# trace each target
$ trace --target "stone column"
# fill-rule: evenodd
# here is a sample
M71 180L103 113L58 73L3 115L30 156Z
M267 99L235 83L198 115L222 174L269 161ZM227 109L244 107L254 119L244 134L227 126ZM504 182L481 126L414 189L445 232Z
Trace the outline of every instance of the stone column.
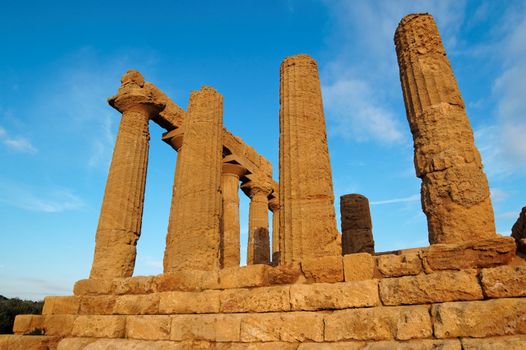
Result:
M97 229L94 257L90 278L97 279L107 279L132 276L136 257L136 246L141 230L149 144L149 134L148 123L150 118L161 110L164 106L154 101L148 84L138 71L128 71L121 79L122 84L117 95L109 99L110 104L122 113L121 119L108 176Z
M414 162L417 176L422 179L421 195L423 209L427 217L430 243L449 243L488 238L496 235L494 217L487 178L483 170L480 154L475 146L472 128L465 111L465 106L433 17L428 14L412 14L403 18L394 34L400 72L400 76L407 116L414 141Z
M199 91L193 91L191 95L188 110L184 124L183 149L178 158L177 173L175 177L176 199L173 204L170 220L172 223L168 236L174 238L167 242L164 265L166 272L185 270L213 270L219 268L220 256L220 224L222 200L221 195L222 129L223 105L223 97L211 87L204 87Z
M281 264L300 261L304 258L341 255L341 238L336 228L333 187L321 93L317 64L311 57L303 54L286 58L281 64L280 75L280 138L279 161L280 233L282 237L280 244Z
M279 206L279 197L272 197L269 201L269 208L272 212L272 265L279 265L279 211L280 213Z
M342 248L343 254L361 253L364 252L374 254L374 243L372 231L372 223L368 199L364 196L359 194L348 194L340 197L341 224L342 230Z
M269 234L268 211L268 196L272 190L271 186L261 182L261 183L250 181L241 186L250 198L249 213L249 225L247 251L247 265L258 264L270 264L270 243Z
M221 258L221 267L225 268L232 267L238 267L240 264L240 227L239 204L239 186L240 176L246 172L246 169L239 165L230 163L223 163L223 167L221 180L222 196L222 216L221 249L222 253Z

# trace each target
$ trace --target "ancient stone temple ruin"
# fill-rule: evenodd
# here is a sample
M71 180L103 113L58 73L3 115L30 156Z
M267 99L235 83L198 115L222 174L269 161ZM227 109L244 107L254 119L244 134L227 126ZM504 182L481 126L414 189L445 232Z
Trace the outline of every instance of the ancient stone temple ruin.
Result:
M0 350L45 349L74 350L120 349L405 349L526 349L526 263L516 252L516 240L496 234L488 184L460 92L431 14L412 14L402 18L394 37L407 116L413 137L416 175L422 180L422 206L428 220L430 246L375 254L372 221L366 196L354 194L341 197L342 235L336 227L332 179L317 62L305 54L285 58L280 68L279 159L279 183L272 179L272 164L223 126L223 96L210 86L192 92L186 112L155 86L145 81L138 71L127 71L117 94L108 101L122 114L96 233L96 245L90 277L76 282L73 296L46 297L43 315L18 315L14 328L15 335L0 337ZM140 236L147 166L150 119L166 130L162 139L178 153L164 256L164 273L156 276L133 276L137 242ZM247 266L240 266L239 190L250 198ZM44 335L28 335L40 330Z

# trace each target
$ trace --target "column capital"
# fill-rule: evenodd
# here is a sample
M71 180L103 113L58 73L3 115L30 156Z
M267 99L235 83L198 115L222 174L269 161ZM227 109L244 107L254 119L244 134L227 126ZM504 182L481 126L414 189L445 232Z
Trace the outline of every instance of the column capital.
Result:
M116 95L109 98L108 103L114 108L123 113L129 111L138 111L143 113L147 113L150 118L160 112L165 108L165 103L157 100L153 87L150 83L145 83L143 76L137 70L129 70L121 77L121 84Z
M183 142L184 130L181 126L181 128L177 128L167 132L163 134L162 139L162 140L170 145L177 151L181 149Z
M279 203L279 198L277 197L271 197L269 200L269 205L268 203L269 209L273 212L274 212L280 208Z
M262 194L266 197L273 191L272 185L266 181L262 180L259 180L253 179L241 185L241 188L245 194L251 198L256 195L261 193Z
M231 175L239 177L245 175L248 171L246 168L238 164L232 163L227 163L223 162L222 167L222 174L225 175Z

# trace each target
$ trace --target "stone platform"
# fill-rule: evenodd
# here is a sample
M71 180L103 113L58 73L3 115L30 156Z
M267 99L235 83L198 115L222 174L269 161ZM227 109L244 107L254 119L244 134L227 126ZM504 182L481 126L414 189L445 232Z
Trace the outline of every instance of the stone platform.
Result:
M220 270L216 273L192 271L155 276L123 278L111 280L82 280L76 283L73 296L46 297L43 315L20 315L16 317L13 336L0 336L0 350L56 349L60 350L133 349L422 349L522 349L526 347L526 261L515 255L515 243L511 237L497 238L459 244L444 244L374 256L364 253L307 260L301 264L276 267L258 265Z

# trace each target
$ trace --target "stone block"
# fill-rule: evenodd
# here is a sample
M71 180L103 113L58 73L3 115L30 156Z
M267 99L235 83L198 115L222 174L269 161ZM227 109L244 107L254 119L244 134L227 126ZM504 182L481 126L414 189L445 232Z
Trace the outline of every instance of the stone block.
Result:
M410 276L384 279L380 280L380 296L384 305L409 305L462 300L478 300L483 298L482 290L478 282L476 270L466 270L464 271L444 271L426 275Z
M75 296L50 296L44 298L44 304L42 312L43 315L58 314L78 314L80 307L80 298Z
M91 315L82 315L75 318L72 335L76 337L112 338L120 338L124 337L125 333L126 316Z
M374 278L375 269L376 265L374 256L368 253L357 253L353 254L350 254L343 256L344 271L345 277L345 281L367 280Z
M4 335L0 335L0 350L31 350L56 349L57 345L61 338L52 336L44 336Z
M16 315L13 326L13 334L26 334L43 329L43 315L30 315L32 314L24 315L20 314Z
M422 251L423 265L427 273L436 270L458 270L476 268L492 267L507 264L515 255L516 246L513 238L509 237L497 236L496 238L452 244L435 244Z
M240 341L240 329L241 315L177 315L172 317L171 334L170 339L177 341L185 341L204 340L213 342L217 341L228 342Z
M112 289L114 294L122 295L125 294L147 294L156 292L156 285L154 282L154 276L136 276L138 277L120 278L114 279L112 282Z
M75 315L44 315L43 326L44 334L50 336L62 336L60 337L70 336L73 328L74 322L77 316Z
M522 350L526 349L526 335L521 335L509 336L491 337L479 339L475 338L462 338L462 349L465 350Z
M422 262L418 254L412 253L414 254L409 254L395 255L391 254L376 256L378 271L385 277L397 277L413 275L417 275L423 272Z
M526 299L498 299L491 300L468 302L455 302L439 304L433 306L432 311L434 322L434 333L436 338L469 337L478 338L505 335L526 334Z
M282 325L282 319L279 313L266 313L264 314L250 314L242 316L241 325L241 330L240 337L242 342L271 342L280 340L280 333Z
M166 340L170 338L171 326L171 317L169 316L150 315L146 316L142 315L143 316L126 316L126 337L128 338L144 340Z
M74 285L74 295L97 295L112 294L112 280L92 279L86 279L77 281Z
M289 298L290 286L274 286L272 287L264 287L248 289L230 289L222 291L220 297L220 311L229 313L242 312L259 312L282 311L290 311L290 302Z
M216 290L207 290L209 291L195 292L185 292L177 291L160 293L159 313L164 314L180 314L203 313L218 313L220 309L220 291Z
M329 284L327 283L305 284L298 284L290 286L290 303L292 310L311 310L340 309L360 307L367 307L379 305L378 284L378 280L369 280L365 281L359 281Z
M319 343L304 343L300 344L297 350L394 350L392 349L401 350L460 350L462 349L460 341L456 339L448 340L416 339L418 340L402 341L384 341L368 342L366 343L361 341L343 342Z
M241 323L242 315L227 315L216 315L215 338L216 342L235 342L240 341L240 335Z
M411 306L407 307L379 307L363 309L356 309L337 311L325 317L325 341L356 340L390 340L394 338L398 340L406 340L418 338L427 338L432 336L432 327L428 306Z
M291 343L296 342L314 341L315 342L323 342L324 334L324 323L323 314L311 312L291 312L281 314L281 323L280 338L282 341Z
M80 314L89 315L112 315L113 311L116 301L116 297L112 295L102 295L98 296L82 296L80 304Z
M113 314L132 315L150 315L159 313L159 309L160 297L159 293L152 293L154 294L140 295L122 295L116 298L115 304L113 308Z
M322 283L328 283L341 282L344 280L342 256L325 256L321 257L306 258L301 261L301 268L307 282Z
M205 289L215 289L219 288L219 276L217 271L186 270L184 271L176 271L155 276L153 282L155 290L159 292L172 291L199 291Z
M304 282L305 278L301 270L301 266L299 263L283 265L272 267L268 270L268 281L270 285L279 284L291 284Z
M213 345L215 345L214 350L275 350L277 349L282 350L296 350L299 344L295 343L279 342L275 342L268 342L246 343L217 343Z
M481 274L481 281L484 293L487 297L494 298L517 297L526 296L526 266L522 265L514 266L506 265L499 267L486 269L482 269Z
M252 287L260 287L269 285L268 275L271 268L269 265L261 264L254 265L250 265L241 267L226 268L219 271L219 284L221 289Z
M83 350L90 344L96 341L98 339L94 338L65 338L60 341L58 345L57 350Z

